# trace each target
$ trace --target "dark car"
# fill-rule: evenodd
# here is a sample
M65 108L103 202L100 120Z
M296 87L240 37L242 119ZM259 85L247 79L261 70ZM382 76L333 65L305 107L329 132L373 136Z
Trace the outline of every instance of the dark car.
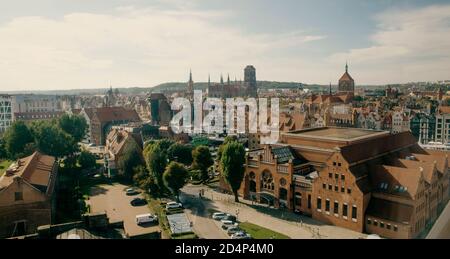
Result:
M230 215L228 215L224 217L223 220L228 220L233 222L234 224L237 220L236 216Z
M136 198L134 199L129 203L133 206L142 206L147 204L147 201L144 199L140 198Z

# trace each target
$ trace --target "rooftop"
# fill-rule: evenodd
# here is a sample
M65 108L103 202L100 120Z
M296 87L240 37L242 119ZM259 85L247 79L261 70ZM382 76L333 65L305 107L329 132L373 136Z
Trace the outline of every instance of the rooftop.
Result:
M291 132L288 134L299 135L297 136L316 138L337 140L340 141L351 141L361 139L371 138L376 136L380 136L389 134L388 132L382 131L366 130L362 129L350 128L326 127L319 128L297 131Z

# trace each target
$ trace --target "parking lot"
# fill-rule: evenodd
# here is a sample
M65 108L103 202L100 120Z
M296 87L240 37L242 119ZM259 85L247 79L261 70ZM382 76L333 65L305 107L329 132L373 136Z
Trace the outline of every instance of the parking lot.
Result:
M106 212L111 223L123 221L125 233L130 237L140 236L153 233L160 230L158 224L151 224L143 226L138 226L135 222L136 215L152 213L147 205L134 207L130 205L131 200L141 195L131 196L127 196L124 190L128 187L120 184L114 184L112 185L102 185L91 188L90 193L90 198L88 202L92 213Z

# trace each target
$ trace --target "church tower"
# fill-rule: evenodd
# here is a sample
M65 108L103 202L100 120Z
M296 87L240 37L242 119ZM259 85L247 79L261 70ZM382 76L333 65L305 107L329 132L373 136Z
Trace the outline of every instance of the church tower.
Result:
M339 80L338 87L338 92L341 93L349 93L354 94L355 88L355 83L353 79L348 72L348 65L347 62L345 68L345 72L343 75Z
M250 65L249 65L245 68L244 73L244 84L246 88L248 96L256 98L257 96L257 87L256 74L256 70L254 66Z
M192 75L192 71L190 69L189 81L187 86L187 90L186 95L187 93L187 97L192 98L193 98L194 90L194 84Z

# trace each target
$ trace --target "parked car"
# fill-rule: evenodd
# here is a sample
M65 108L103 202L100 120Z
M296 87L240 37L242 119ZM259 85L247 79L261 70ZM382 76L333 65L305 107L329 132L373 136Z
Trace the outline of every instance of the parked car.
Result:
M228 230L228 228L237 226L239 224L237 224L232 221L227 220L223 220L221 221L222 223L222 229L227 230Z
M143 214L141 215L137 215L136 218L136 224L138 225L142 225L150 223L154 223L158 221L158 219L156 215L148 214Z
M232 239L250 239L252 238L251 235L246 233L242 231L243 232L238 232L232 235L231 238Z
M147 204L147 201L144 199L140 198L136 198L134 199L129 203L133 206L142 206Z
M166 205L166 209L174 209L181 208L184 206L180 203L174 202L168 202Z
M234 234L239 233L237 232L242 232L242 228L241 230L238 226L231 226L233 227L229 227L227 230L227 234L231 236Z
M234 222L238 221L237 220L237 217L229 214L225 214L227 215L222 219L222 221L224 220L228 220Z
M213 212L212 218L216 220L220 220L224 219L227 215L226 213L218 212L214 213Z
M139 194L139 191L138 191L133 188L130 188L126 189L126 195L131 196Z

